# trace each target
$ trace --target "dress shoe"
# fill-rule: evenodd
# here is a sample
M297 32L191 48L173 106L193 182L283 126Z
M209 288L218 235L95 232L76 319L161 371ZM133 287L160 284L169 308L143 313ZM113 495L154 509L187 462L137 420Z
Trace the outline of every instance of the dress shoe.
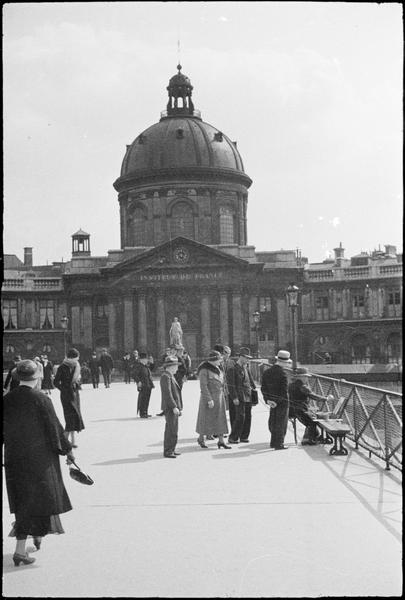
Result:
M217 443L218 449L222 448L227 449L231 449L231 446L228 445L223 442L219 442Z
M197 441L200 447L203 448L207 448L209 447L205 444L204 440L197 439Z
M240 439L240 442L247 443L249 443L249 439Z
M239 442L240 441L233 440L229 438L228 441L230 444L238 444Z
M182 454L179 452L175 451L172 453L176 456L178 456Z
M284 446L280 446L278 447L274 447L274 450L281 450L288 449L288 447Z
M161 413L157 413L156 416L164 416L164 412L159 412Z
M35 546L37 551L40 550L41 543L42 539L41 537L35 537L34 535L33 540L33 542Z
M213 440L214 438L214 436L212 435L207 435L206 438L208 440Z
M164 457L167 458L176 458L176 456L173 452L172 454L164 454Z
M13 559L15 566L19 566L22 562L24 565L31 564L37 559L28 556L28 553L22 554L14 553L13 558Z

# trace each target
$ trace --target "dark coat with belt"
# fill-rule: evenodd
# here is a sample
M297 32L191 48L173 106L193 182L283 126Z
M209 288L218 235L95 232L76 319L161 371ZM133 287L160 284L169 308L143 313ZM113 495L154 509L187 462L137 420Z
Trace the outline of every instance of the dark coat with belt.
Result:
M57 417L51 400L43 392L21 385L3 397L3 421L5 473L10 512L34 516L50 516L66 512L72 509L62 478L59 455L66 455L73 448L64 435L62 426Z
M136 369L134 373L134 378L137 384L137 385L141 384L139 387L143 389L150 389L154 388L154 385L149 366L139 362Z
M84 425L80 408L80 401L79 388L78 384L72 383L73 369L66 364L62 363L58 368L54 380L54 386L60 390L61 394L61 401L65 419L65 430L78 432L84 429Z
M248 366L247 365L245 370L238 362L233 362L227 369L226 374L227 390L230 400L238 399L241 402L251 402L251 390L256 388L254 381Z

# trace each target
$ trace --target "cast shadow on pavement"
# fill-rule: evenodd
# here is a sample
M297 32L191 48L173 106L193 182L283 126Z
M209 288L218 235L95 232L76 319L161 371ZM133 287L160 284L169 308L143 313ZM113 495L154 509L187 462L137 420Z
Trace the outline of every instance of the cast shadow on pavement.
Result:
M105 419L94 419L89 422L91 422L95 423L96 422L106 422L127 421L134 421L145 422L150 420L150 419L154 420L156 418L154 417L150 417L149 419L143 418L142 419L138 417L134 416L134 417L115 418Z
M265 443L247 444L243 444L233 445L232 448L236 449L238 452L229 452L224 450L219 454L214 457L220 459L227 458L244 458L253 454L266 453L277 453L273 449L269 447L269 443L267 442ZM285 445L289 448L295 448L295 444L289 445L287 442ZM278 452L284 452L283 450ZM237 450L242 450L240 452Z
M32 563L28 565L21 565L18 567L15 566L13 562L13 553L3 554L3 574L10 573L18 573L20 569L23 570L27 569L38 568L38 564Z

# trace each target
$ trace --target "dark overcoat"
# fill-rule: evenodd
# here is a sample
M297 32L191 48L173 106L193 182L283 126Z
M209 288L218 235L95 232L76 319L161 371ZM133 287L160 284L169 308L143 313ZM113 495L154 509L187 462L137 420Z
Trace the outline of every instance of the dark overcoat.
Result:
M59 455L66 455L72 448L57 417L51 400L43 392L21 385L4 396L3 401L3 416L4 453L6 485L11 513L21 513L32 516L50 516L70 511L72 507L64 485L61 472Z
M60 390L61 394L61 401L63 409L65 421L65 430L78 432L84 429L84 425L80 408L80 397L77 384L72 383L73 374L74 372L73 368L63 362L57 369L54 381L54 386Z
M179 386L174 376L167 371L163 371L160 379L161 395L161 411L166 412L170 411L177 407L181 411L183 408L181 395Z
M283 445L288 425L289 402L288 389L288 379L287 375L282 367L276 364L265 370L262 377L261 390L265 401L271 400L276 402L276 407L270 409L268 425L271 433L271 447L279 447Z
M54 389L53 380L53 366L52 364L49 360L46 365L43 363L41 363L43 367L43 378L42 383L41 385L42 389Z

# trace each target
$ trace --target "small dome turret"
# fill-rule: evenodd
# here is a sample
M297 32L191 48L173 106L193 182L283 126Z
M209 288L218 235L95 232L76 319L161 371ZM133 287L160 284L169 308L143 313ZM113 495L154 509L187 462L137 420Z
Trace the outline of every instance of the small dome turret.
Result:
M177 66L178 72L170 80L167 88L169 99L167 106L167 116L182 115L194 116L194 106L191 98L193 87L189 78L181 72L182 67L179 63Z

